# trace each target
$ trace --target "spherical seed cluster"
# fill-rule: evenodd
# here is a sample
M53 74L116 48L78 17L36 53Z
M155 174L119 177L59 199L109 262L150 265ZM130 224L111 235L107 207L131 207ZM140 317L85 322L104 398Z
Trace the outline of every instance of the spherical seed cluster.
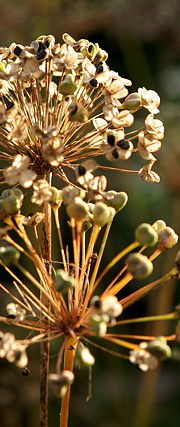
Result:
M129 94L127 87L131 86L131 81L121 77L107 66L108 54L100 48L97 43L93 44L85 39L75 40L69 35L65 33L63 37L63 44L57 43L52 35L42 36L31 42L29 46L13 43L7 48L0 48L0 144L7 150L7 154L1 153L0 158L13 163L4 170L4 177L9 185L14 185L18 183L25 188L30 187L38 175L44 175L50 171L66 180L65 169L74 167L74 163L94 155L99 156L105 154L109 160L122 159L127 160L134 151L138 151L142 158L150 162L139 173L143 180L150 182L158 182L159 176L150 170L156 159L152 153L160 149L164 131L162 121L153 118L159 111L160 98L154 91L143 88L139 88L137 93ZM125 129L133 124L135 112L144 107L149 113L145 120L145 126L144 131L136 131L132 133L125 133ZM99 114L104 115L104 119L98 118ZM95 127L93 131L91 124L92 120ZM101 107L102 113L97 110Z

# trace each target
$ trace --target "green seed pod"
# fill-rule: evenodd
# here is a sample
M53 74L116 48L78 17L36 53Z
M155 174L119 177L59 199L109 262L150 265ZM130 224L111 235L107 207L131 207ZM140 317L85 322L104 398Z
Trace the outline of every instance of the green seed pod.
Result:
M113 197L108 199L107 200L106 202L107 206L113 207L116 211L121 211L119 210L123 209L126 204L128 200L128 197L126 193L124 192L117 192L113 190L111 190L107 192L107 196L108 195Z
M83 47L81 48L81 52L84 57L86 57L92 61L96 55L98 48L99 50L99 46L96 42L96 44L89 43L89 46L85 47Z
M95 334L97 335L95 336L102 337L106 334L107 330L107 323L103 321L100 321L100 322L93 325L93 329Z
M95 359L93 355L92 355L87 347L78 347L76 351L76 357L75 362L77 367L78 366L79 368L83 366L87 366L88 367L94 365L95 361Z
M1 246L0 249L0 259L6 266L10 267L16 264L19 260L20 256L20 252L13 246Z
M81 103L76 103L74 102L70 104L69 109L69 120L73 122L85 123L88 119L88 112L86 108L85 109Z
M61 190L59 190L55 187L50 187L49 189L52 193L52 197L49 201L49 202L53 207L58 206L60 207L61 203L62 203Z
M135 231L135 237L136 241L140 243L143 246L153 246L157 243L158 239L158 235L154 228L149 224L147 223L143 223L139 225Z
M68 205L67 204L66 211L67 213L70 218L74 218L77 221L81 221L87 217L89 209L88 204L85 202L79 197L75 197L74 202L73 202Z
M159 360L163 361L171 357L171 349L167 344L166 339L163 337L157 337L157 339L153 341L148 343L147 350L148 351Z
M62 269L58 269L57 271L56 269L56 274L55 287L57 291L62 293L66 293L70 290L72 290L75 286L75 278L67 275L67 273L63 270Z
M72 74L68 74L65 78L63 82L60 84L60 88L59 90L61 94L65 95L65 96L74 94L77 88L77 86L74 82L73 76Z
M154 228L159 235L159 232L166 227L166 225L165 221L161 220L157 220L152 226Z
M171 227L165 227L160 231L158 235L158 239L159 245L163 247L164 249L168 249L173 247L178 241L178 236L175 232Z
M107 206L105 203L101 202L97 202L94 207L93 212L93 217L92 219L94 223L102 227L110 221L115 214L115 209Z
M128 272L130 272L134 277L135 278L140 280L145 278L149 276L152 273L153 269L153 265L151 261L145 256L141 254L137 253L131 253L127 258L126 262L128 265Z
M121 104L121 109L132 110L136 110L140 108L142 104L141 103L141 99L139 94L135 92L127 96L124 101L122 105Z
M3 200L3 208L6 213L10 215L12 215L16 214L20 211L22 204L24 196L20 189L15 189L13 190L4 190L1 195L1 196Z

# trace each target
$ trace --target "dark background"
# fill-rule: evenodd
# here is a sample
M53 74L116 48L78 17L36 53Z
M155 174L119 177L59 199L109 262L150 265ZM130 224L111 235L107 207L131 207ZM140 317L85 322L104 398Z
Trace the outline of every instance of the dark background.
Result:
M157 91L161 98L160 113L159 117L164 123L166 132L161 151L157 153L158 161L154 169L161 177L161 183L154 185L144 183L136 176L108 173L109 189L113 188L119 191L127 191L129 198L128 206L116 217L103 262L108 263L108 254L115 255L120 247L124 247L134 239L133 231L141 221L153 223L156 219L164 219L179 235L180 231L180 102L180 6L179 0L96 0L52 0L36 1L7 0L2 2L0 9L0 46L9 46L12 42L28 44L41 34L53 34L58 42L62 43L61 34L67 32L76 39L85 38L97 43L109 53L108 65L122 76L133 81L132 91L136 91L139 86ZM90 402L86 403L86 397L88 393L88 370L76 371L76 381L72 388L71 413L69 426L130 427L178 427L180 414L179 406L180 390L179 344L173 346L173 357L157 370L145 374L125 361L92 348L92 352L96 357L96 363L93 369L93 396ZM0 400L1 408L0 423L1 427L35 427L39 425L38 405L39 393L38 383L39 373L39 348L36 346L29 351L31 375L27 378L23 378L16 367L10 365L2 360L0 364ZM170 312L179 301L179 283L175 285L170 283L129 310L128 316L144 315ZM166 252L155 264L154 278L160 277L172 264L178 248ZM59 403L50 391L50 427L58 427ZM155 334L167 334L173 332L175 325L157 324L149 332ZM131 159L127 164L128 168L137 169L142 164ZM53 343L52 348L52 355L58 354L59 343ZM6 306L6 298L1 295L2 306ZM52 356L51 371L56 361ZM16 336L20 333L15 329Z

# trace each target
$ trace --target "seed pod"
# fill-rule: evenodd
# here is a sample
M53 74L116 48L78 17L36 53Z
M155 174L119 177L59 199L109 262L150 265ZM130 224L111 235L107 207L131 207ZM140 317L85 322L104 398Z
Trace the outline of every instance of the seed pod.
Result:
M152 226L154 228L159 235L159 232L166 227L166 225L165 221L161 220L157 220Z
M147 350L148 351L159 360L163 361L171 357L171 349L167 344L167 342L165 338L160 336L161 337L157 337L157 339L148 343Z
M68 74L65 78L63 82L60 85L60 90L59 90L61 94L66 95L71 95L76 91L77 87L77 86L74 82L73 76L72 74Z
M66 293L70 290L72 290L75 286L75 281L74 277L68 276L66 272L64 270L60 269L56 270L56 280L55 287L57 291L62 293Z
M53 206L51 207L59 206L59 208L62 202L61 191L62 190L59 190L55 187L50 187L49 189L52 193L52 197L49 201L49 203Z
M149 224L147 223L143 223L139 225L135 231L135 239L143 246L153 246L157 243L158 239L158 235L154 228Z
M93 212L93 218L92 218L94 223L102 227L110 221L111 219L115 214L115 209L107 206L105 203L101 202L97 202L94 207Z
M67 391L68 387L68 386L72 384L74 380L74 373L68 370L65 370L60 373L62 374L49 374L48 378L50 383L52 384L56 394L60 396L58 397L64 397Z
M121 211L119 210L123 209L126 204L128 200L128 197L126 193L124 192L117 192L113 190L111 190L106 193L107 195L108 196L112 196L109 198L107 198L106 202L107 206L113 207L116 211Z
M137 253L131 253L127 258L126 263L128 264L127 269L128 267L128 272L130 272L134 277L135 278L140 280L145 278L149 276L152 273L153 269L153 265L151 261L145 256L141 254Z
M121 108L129 110L136 110L140 108L142 104L141 103L141 98L139 94L135 92L127 96L122 105Z
M70 121L74 122L78 121L77 122L83 123L87 121L88 119L88 112L86 108L85 109L81 103L76 103L74 102L70 104L69 109L69 117Z
M12 215L16 214L20 211L22 204L24 196L20 189L15 189L13 190L4 190L1 195L1 196L3 200L3 208L6 213L10 215Z
M11 246L1 246L0 249L0 259L6 266L10 267L14 265L18 262L20 257L20 253L15 247Z
M95 359L93 355L90 352L88 348L89 347L78 347L76 353L76 358L75 360L76 364L79 368L83 366L89 366L87 367L94 365L95 361Z
M160 231L158 235L158 239L159 245L163 247L164 249L168 249L173 247L178 241L178 236L175 232L171 227L165 227Z
M70 218L74 218L77 221L81 221L87 217L89 209L88 204L83 201L80 197L75 197L73 202L68 205L67 204L66 211L67 213Z

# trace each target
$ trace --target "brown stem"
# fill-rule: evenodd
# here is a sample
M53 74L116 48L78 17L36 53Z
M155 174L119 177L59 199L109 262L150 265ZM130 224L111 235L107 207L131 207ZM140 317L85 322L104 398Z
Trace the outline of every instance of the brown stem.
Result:
M40 427L48 427L48 385L49 361L49 342L41 342L40 357ZM45 260L48 261L51 259L51 206L46 201L43 206L43 212L45 215L42 227L42 255ZM46 306L49 311L50 309L50 303L47 297L41 292L41 302ZM49 323L49 320L42 313L42 323ZM50 185L51 176L46 177L46 178ZM49 274L50 272L50 263L47 267Z
M65 347L64 365L64 369L72 372L73 370L75 353L77 342L76 338L72 337L70 337L67 341ZM69 409L69 405L70 395L71 385L69 385L67 391L65 395L62 399L61 406L60 423L60 427L67 427L68 423Z

